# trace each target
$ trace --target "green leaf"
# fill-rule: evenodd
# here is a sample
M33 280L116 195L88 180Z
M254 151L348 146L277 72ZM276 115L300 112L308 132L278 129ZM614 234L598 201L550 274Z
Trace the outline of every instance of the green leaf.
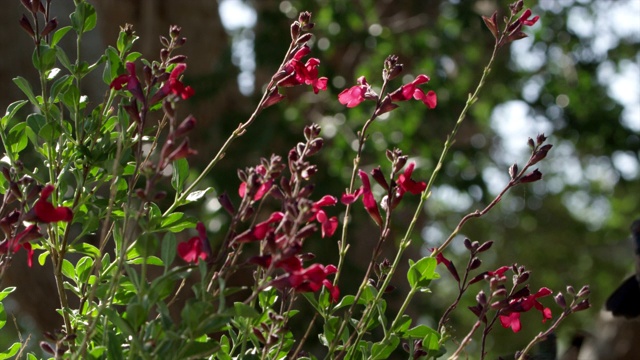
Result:
M127 261L127 264L131 264L138 265L145 263L148 265L160 266L164 266L164 265L163 261L159 258L155 256L151 256L144 258L142 257L138 257Z
M250 306L240 302L236 302L232 305L234 305L234 311L237 316L254 319L259 317L260 315L254 308Z
M105 53L106 57L106 63L105 68L103 74L103 80L105 83L110 85L113 80L119 75L117 74L124 72L124 67L118 53L114 48L110 46L107 49Z
M412 288L424 288L428 287L431 281L435 279L439 278L439 274L435 272L437 264L436 258L430 257L424 257L414 264L410 259L410 268L408 271L407 276L409 283Z
M55 102L59 101L58 96L60 92L65 90L67 86L69 86L73 80L69 75L65 75L54 81L51 87L50 95L49 100L50 98L50 102Z
M399 321L396 325L391 331L395 333L403 334L408 330L410 325L412 321L411 317L405 314L404 316L403 314Z
M62 274L66 276L68 278L74 280L76 279L76 275L74 266L71 262L65 259L63 259L62 268Z
M95 10L93 6L86 2L77 2L75 10L70 16L72 27L76 33L80 34L87 32L91 30L96 26L97 18Z
M1 329L5 326L7 317L4 307L4 306L0 301L0 329Z
M194 228L197 223L197 219L193 217L188 216L184 216L184 213L176 212L169 215L163 218L160 225L160 229L170 231L175 233L180 232L186 229Z
M17 354L21 347L21 342L17 342L12 345L11 346L7 351L0 353L0 360L2 360L9 359L13 357Z
M93 260L89 256L85 256L80 259L76 265L75 271L77 275L77 280L78 284L87 282L89 278L93 264Z
M172 186L176 191L181 192L184 186L184 184L189 174L189 165L186 159L182 158L177 160L173 162L173 173L171 183Z
M39 105L38 101L36 99L29 83L25 78L19 76L15 78L14 77L13 81L23 92L27 97L31 103L37 106Z
M0 123L3 128L7 126L8 124L13 118L19 109L23 107L27 102L26 100L21 100L12 103L8 106L5 114L0 121Z
M96 247L93 245L86 243L76 243L71 246L70 245L71 252L75 252L85 254L90 256L94 259L98 259L100 256L100 250Z
M426 337L427 336L434 334L439 334L438 332L431 328L425 325L420 325L408 330L405 335L405 337L412 338L417 338L422 339Z
M11 293L16 290L16 287L8 287L1 291L0 292L0 301L1 301L5 298Z
M48 255L49 255L49 251L45 251L39 255L38 256L38 263L42 266L44 266L46 260Z
M70 26L66 26L61 28L60 28L53 33L51 40L51 46L56 46L59 41L73 28Z
M9 146L9 150L12 154L16 155L20 152L25 149L28 143L28 139L25 130L27 123L23 122L15 125L9 132L7 136L7 144L4 146Z
M54 67L56 62L56 48L53 48L45 44L40 44L34 51L32 56L32 60L34 67L42 73L44 73Z
M370 359L377 360L388 359L391 354L397 347L399 343L399 338L395 335L391 334L388 339L377 343L374 343L371 350L371 355Z
M161 258L165 266L165 272L168 268L173 262L176 256L177 252L177 241L176 237L173 233L169 232L164 236L162 241L161 250Z

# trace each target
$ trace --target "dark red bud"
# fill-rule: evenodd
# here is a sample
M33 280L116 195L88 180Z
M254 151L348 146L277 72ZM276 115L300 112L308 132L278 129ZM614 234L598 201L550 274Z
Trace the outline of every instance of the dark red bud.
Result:
M566 302L564 295L560 292L554 297L555 302L562 308L566 308L567 305Z
M488 250L492 247L493 243L491 240L484 243L477 248L477 252L480 253L481 253Z
M473 258L469 266L469 269L472 270L479 268L481 266L482 262L479 258Z
M588 299L584 299L579 303L571 308L572 312L576 312L580 311L585 310L591 307L591 305Z
M522 183L528 183L537 181L541 179L542 177L542 173L537 170L539 169L535 169L530 173L522 177L519 182Z
M185 55L177 55L172 57L168 60L169 65L170 64L176 64L183 63L187 60L187 56Z
M30 22L24 14L23 14L21 19L19 21L21 27L33 38L35 38L35 32Z
M374 180L379 184L386 190L388 191L389 190L389 186L386 180L384 175L379 167L375 168L371 171L371 174Z
M509 174L511 179L515 179L515 178L518 174L518 168L517 164L513 164L509 169Z
M548 152L552 147L554 145L548 144L540 147L531 157L530 161L530 165L533 165L537 163L546 157Z
M57 19L55 17L48 22L41 32L41 36L46 36L56 29L58 25Z
M180 137L187 134L188 133L195 127L197 121L196 120L192 115L188 115L177 128L175 131L175 135L176 137Z

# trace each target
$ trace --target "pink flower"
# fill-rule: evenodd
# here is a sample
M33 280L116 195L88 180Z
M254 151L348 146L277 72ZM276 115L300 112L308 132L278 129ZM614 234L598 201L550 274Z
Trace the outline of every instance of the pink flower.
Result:
M373 99L378 98L376 94L372 92L371 87L367 82L365 77L362 76L357 79L357 85L350 88L344 90L338 95L338 99L341 104L345 105L349 108L355 107L368 98L372 98Z
M69 222L73 219L73 214L71 209L67 207L56 207L51 203L46 200L54 190L54 186L50 184L45 186L42 190L39 198L34 205L34 212L38 222L49 223L62 221Z
M426 83L430 81L429 77L423 74L421 74L415 79L410 83L404 85L400 88L390 94L391 101L406 101L412 98L423 102L430 109L436 108L437 103L437 97L435 92L431 90L425 94L424 91L416 86Z
M444 256L442 252L436 255L437 264L444 264L453 277L459 282L460 280L457 270L454 264L448 259Z
M376 223L381 227L383 226L383 221L379 211L378 206L372 193L369 179L367 173L359 169L359 175L363 184L362 188L363 202L365 209Z
M188 241L179 243L177 249L179 255L185 262L196 263L200 259L205 260L210 257L212 253L208 239L206 235L206 230L203 223L199 222L196 227L199 235L188 240Z

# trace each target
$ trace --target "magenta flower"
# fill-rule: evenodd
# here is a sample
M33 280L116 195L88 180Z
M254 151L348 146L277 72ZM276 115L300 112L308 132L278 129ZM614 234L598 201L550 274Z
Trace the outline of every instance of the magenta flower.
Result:
M53 185L49 184L44 187L41 192L39 197L34 206L34 212L38 222L47 223L57 222L62 221L69 222L73 219L73 214L71 209L67 207L56 207L51 203L46 200L55 189Z
M350 88L344 90L338 95L338 99L341 104L345 105L349 108L352 108L358 105L362 102L367 99L373 99L378 98L376 94L372 92L371 87L367 82L365 77L363 75L357 79L357 85Z
M188 241L179 243L177 249L178 255L185 261L191 263L197 263L199 259L205 260L212 256L212 251L206 234L206 230L203 223L199 222L196 227L199 235L188 240Z
M153 104L161 100L170 94L174 94L175 96L179 97L184 100L188 99L196 93L190 86L185 86L179 79L181 74L186 70L187 66L185 63L180 63L174 67L170 74L168 78L163 85L152 98L151 103Z
M423 102L430 109L434 109L437 104L437 97L435 92L432 90L426 93L417 86L429 82L430 78L423 74L418 76L411 82L403 86L390 94L391 101L406 101L412 98Z
M448 259L444 256L442 252L441 252L436 255L436 258L437 264L444 264L453 277L459 282L460 282L459 273L458 275L457 270L454 264Z
M271 188L273 184L273 180L268 180L261 183L261 184L256 192L253 196L253 201L259 201ZM240 197L245 198L247 186L246 182L242 182L239 187L238 192ZM262 165L256 166L256 173L264 177L267 173L267 169Z

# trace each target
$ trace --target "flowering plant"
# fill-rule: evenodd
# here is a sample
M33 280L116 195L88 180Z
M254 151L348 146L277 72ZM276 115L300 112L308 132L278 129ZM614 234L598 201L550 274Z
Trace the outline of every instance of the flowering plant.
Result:
M371 104L370 116L359 131L348 188L341 194L314 194L314 176L321 170L312 159L325 145L319 124L305 125L303 138L283 156L276 154L261 158L258 164L238 171L238 191L220 192L216 199L229 216L229 227L218 245L209 242L210 231L201 220L177 209L206 197L211 188L199 189L203 180L223 158L229 147L244 135L263 110L284 100L283 87L310 86L314 93L327 90L328 78L321 76L321 59L310 57L313 24L310 12L303 12L291 26L291 42L281 64L270 79L253 115L238 125L196 178L191 180L188 159L197 152L190 146L189 135L198 124L194 116L178 117L178 106L198 91L181 79L188 70L185 56L175 53L186 43L179 27L171 26L168 37L161 37L162 48L159 60L148 60L132 50L137 37L131 25L122 28L117 41L95 64L70 60L59 41L69 33L79 39L96 25L96 12L90 3L76 0L70 26L60 28L49 12L51 1L21 0L28 13L19 22L35 43L33 61L40 78L38 94L22 76L14 81L28 99L12 103L0 123L4 153L0 191L3 196L0 217L4 238L0 244L0 279L16 253L25 248L29 267L36 252L39 265L52 261L63 326L40 341L40 350L54 358L270 358L307 358L386 359L403 347L411 358L459 357L482 326L480 358L487 357L486 339L496 323L517 333L522 327L521 314L535 308L552 324L516 356L522 360L534 344L545 339L567 315L589 307L587 286L576 292L569 286L570 303L561 292L554 297L562 312L558 317L543 303L552 290L544 287L532 294L528 282L531 272L515 264L473 274L482 264L479 255L492 249L492 242L463 241L470 256L463 275L444 253L467 221L488 213L511 188L541 180L542 172L531 168L546 157L552 147L542 133L529 141L532 154L521 170L515 163L509 170L510 179L500 194L486 207L464 216L448 238L427 256L410 263L406 277L410 289L400 307L390 313L385 298L402 257L411 244L413 231L462 122L488 78L496 53L506 45L526 36L522 28L537 23L521 0L512 4L503 24L498 23L497 13L483 19L496 41L492 54L476 89L470 95L450 133L430 178L424 182L413 174L418 164L398 148L385 151L389 164L380 164L368 173L360 163L373 121L414 99L433 110L439 104L436 92L428 89L429 76L422 74L392 90L394 80L404 69L398 57L390 54L383 63L381 87L371 86L363 75L338 95L338 101L349 108ZM350 219L363 209L371 218L375 238L367 268L354 295L340 290L349 242ZM435 327L420 322L405 313L415 295L430 291L431 282L441 277L435 270L441 263L457 283L459 293ZM477 289L476 304L468 309L478 318L463 338L455 337L448 319L472 284ZM90 101L80 94L86 75L102 67L105 93L103 102ZM329 261L316 260L314 254L306 252L306 243L317 238L337 238L337 257ZM410 195L420 199L407 230L392 227L392 215ZM288 327L302 298L315 310L301 333ZM394 260L380 259L382 245L390 239L393 230L403 232ZM252 282L241 287L230 285L233 276L245 269L252 270ZM26 344L17 342L2 355L15 356ZM316 353L307 344L316 336L323 348ZM163 182L170 182L173 194L158 190ZM0 300L11 295L14 287L2 290ZM37 159L36 167L22 161L27 156ZM22 113L28 103L33 108L23 120ZM512 273L511 286L506 275Z

